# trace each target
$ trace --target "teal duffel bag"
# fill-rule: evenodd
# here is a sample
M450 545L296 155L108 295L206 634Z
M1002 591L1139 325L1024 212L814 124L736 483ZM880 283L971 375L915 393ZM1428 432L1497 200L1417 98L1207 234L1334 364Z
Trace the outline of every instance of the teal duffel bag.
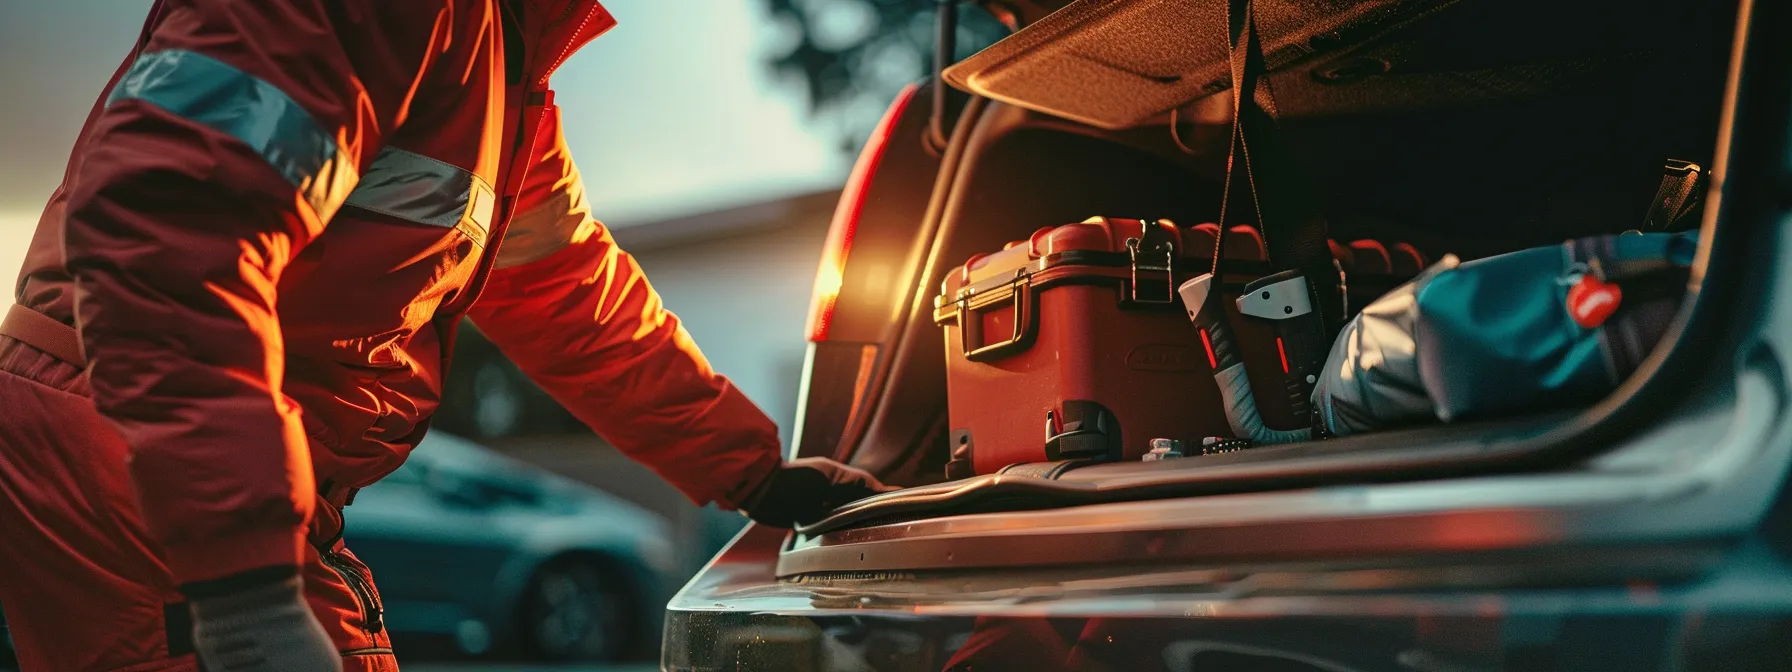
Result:
M1312 397L1319 427L1339 436L1399 425L1500 416L1528 410L1570 407L1595 401L1609 393L1634 370L1664 334L1685 294L1688 272L1698 241L1696 232L1636 233L1578 239L1556 246L1529 249L1463 263L1451 255L1427 269L1420 276L1365 307L1336 338Z

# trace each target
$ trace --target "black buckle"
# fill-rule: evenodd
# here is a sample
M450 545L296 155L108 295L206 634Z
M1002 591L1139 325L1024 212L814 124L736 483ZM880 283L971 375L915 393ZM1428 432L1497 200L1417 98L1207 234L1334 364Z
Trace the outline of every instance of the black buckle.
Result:
M1046 438L1045 451L1049 461L1058 461L1076 458L1087 458L1117 462L1123 454L1120 424L1116 416L1104 406L1094 401L1072 399L1062 402L1063 417L1048 409L1046 416Z

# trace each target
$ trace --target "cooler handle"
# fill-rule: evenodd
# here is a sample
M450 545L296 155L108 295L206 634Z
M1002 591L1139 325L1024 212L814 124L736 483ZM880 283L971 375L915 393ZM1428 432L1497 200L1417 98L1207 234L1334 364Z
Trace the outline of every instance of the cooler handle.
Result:
M969 306L969 299L961 299L959 312L961 349L965 358L970 361L983 362L1001 358L1027 347L1032 330L1032 318L1030 284L1027 278L1020 278L1010 285L1014 316L1012 333L1009 338L995 343L987 343L973 349L973 330L981 341L982 329L981 313Z

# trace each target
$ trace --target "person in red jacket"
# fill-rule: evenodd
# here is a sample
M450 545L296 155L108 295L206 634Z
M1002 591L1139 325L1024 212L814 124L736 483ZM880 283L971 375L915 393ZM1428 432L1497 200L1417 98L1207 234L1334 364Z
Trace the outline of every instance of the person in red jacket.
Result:
M548 78L574 51L615 24L593 0L161 0L80 133L62 184L43 214L0 336L0 526L6 540L0 599L26 670L212 670L396 670L368 571L341 542L342 512L360 489L396 469L423 435L438 402L457 325L468 317L533 379L622 452L652 468L698 503L717 502L773 527L815 520L837 505L886 489L865 472L827 460L781 460L774 424L724 377L715 374L632 260L593 217L563 137Z

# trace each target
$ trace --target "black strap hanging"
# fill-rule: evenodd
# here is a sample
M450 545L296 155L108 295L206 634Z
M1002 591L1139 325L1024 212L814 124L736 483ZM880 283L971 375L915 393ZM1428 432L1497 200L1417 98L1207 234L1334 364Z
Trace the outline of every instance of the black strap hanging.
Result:
M1317 200L1317 189L1299 168L1277 124L1275 104L1266 76L1266 66L1252 0L1230 0L1228 9L1230 57L1234 121L1220 220L1223 227L1230 212L1234 179L1242 174L1248 186L1271 264L1279 270L1293 270L1307 279L1313 308L1319 314L1327 339L1342 327L1343 316L1340 275L1328 245L1327 224ZM1216 240L1215 269L1217 274L1220 251Z
M935 151L943 151L948 143L954 122L948 119L951 90L946 83L944 72L955 60L959 0L936 0L936 36L932 77L932 99L927 141Z

